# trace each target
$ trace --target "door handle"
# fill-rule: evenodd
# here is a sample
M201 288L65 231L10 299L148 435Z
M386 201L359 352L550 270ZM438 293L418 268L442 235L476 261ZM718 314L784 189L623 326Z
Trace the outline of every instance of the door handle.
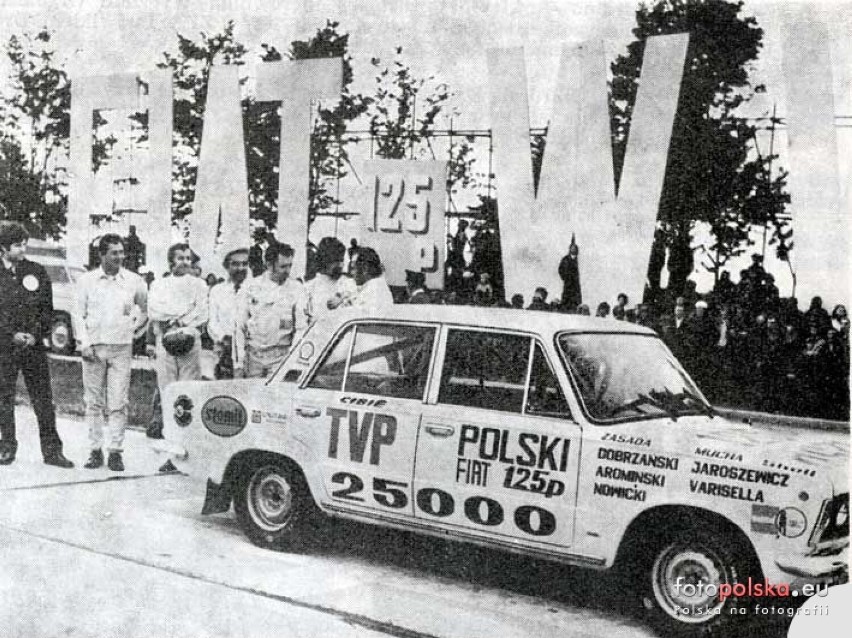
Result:
M311 418L315 418L321 416L321 411L319 408L303 407L296 408L296 413L302 417Z
M434 436L443 438L451 436L454 432L454 428L448 426L430 425L425 426L426 432Z

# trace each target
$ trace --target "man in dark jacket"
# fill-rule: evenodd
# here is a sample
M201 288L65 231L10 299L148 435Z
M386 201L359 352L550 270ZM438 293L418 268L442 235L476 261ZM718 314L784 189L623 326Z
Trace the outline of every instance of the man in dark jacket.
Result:
M535 289L532 303L528 306L527 310L549 311L550 307L547 303L548 292L544 287L539 287Z
M146 264L146 246L137 235L135 225L130 225L128 237L124 238L125 252L125 268L137 274L140 267Z
M418 271L406 270L406 284L408 296L408 303L413 304L427 304L431 303L431 299L425 285L425 274Z
M49 370L44 344L45 338L49 335L53 318L53 307L51 283L43 266L24 258L28 236L23 226L13 222L5 222L0 225L0 341L0 465L9 465L15 460L17 445L14 406L18 371L22 372L39 427L42 454L45 463L63 468L70 468L74 465L62 454L62 443L57 433Z
M579 249L576 243L573 233L568 254L564 256L559 265L558 273L563 282L562 302L563 310L569 312L574 312L578 306L582 303L582 296L579 269Z

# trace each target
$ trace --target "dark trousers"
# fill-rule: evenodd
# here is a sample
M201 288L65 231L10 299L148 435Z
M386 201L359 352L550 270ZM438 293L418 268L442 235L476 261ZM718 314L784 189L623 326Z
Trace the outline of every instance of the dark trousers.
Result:
M44 350L31 347L23 348L13 346L10 351L0 352L0 444L8 449L17 450L15 411L16 384L19 370L23 373L26 388L38 422L42 455L46 457L62 451L62 443L57 432L48 361Z
M147 438L158 439L162 439L164 425L162 411L161 394L160 396L159 388L155 388L152 398L151 411L151 415L146 434Z

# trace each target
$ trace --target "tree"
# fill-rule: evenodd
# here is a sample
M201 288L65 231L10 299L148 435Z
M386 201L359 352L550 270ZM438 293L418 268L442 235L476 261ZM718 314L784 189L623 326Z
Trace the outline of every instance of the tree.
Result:
M33 235L57 237L64 225L67 197L61 171L56 168L56 154L67 151L70 126L70 85L67 75L55 58L50 32L45 27L33 36L27 33L12 36L6 45L6 53L11 65L9 88L1 107L3 124L1 153L2 188L0 198L6 211L4 216L24 223ZM102 143L96 150L98 160L107 150Z
M65 220L60 207L46 205L40 176L30 170L29 159L22 151L17 142L9 138L5 138L0 143L0 219L22 223L31 235L40 237L49 236L57 237Z
M434 76L418 78L403 57L403 47L396 47L394 61L388 66L383 66L381 58L372 58L371 62L377 71L375 96L370 102L367 114L369 118L369 130L375 141L375 154L381 158L394 159L437 158L432 142L433 134L439 115L457 116L458 112L449 108L451 100L454 95L447 84L435 82ZM472 182L471 169L474 162L471 138L461 137L451 144L449 151L448 191L451 195L458 186L466 187Z
M736 114L738 109L763 87L750 85L749 73L762 45L763 32L754 18L740 15L743 3L723 0L659 0L636 10L635 40L613 64L610 103L615 175L620 176L646 39L652 35L688 32L690 39L659 209L657 241L663 243L669 254L669 292L679 296L693 267L692 241L696 222L708 223L716 243L709 248L713 258L709 267L715 272L747 242L747 229L754 224L771 223L775 240L779 241L783 230L786 172L770 179L768 168L773 158L754 154L755 126ZM662 260L654 259L648 275L652 290L659 288ZM659 245L651 251L659 255Z

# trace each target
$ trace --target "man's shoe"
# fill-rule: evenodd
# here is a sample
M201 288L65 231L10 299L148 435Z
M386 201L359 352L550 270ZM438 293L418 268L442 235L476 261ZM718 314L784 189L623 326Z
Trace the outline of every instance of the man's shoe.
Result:
M55 452L50 455L43 458L45 464L67 469L73 468L74 464L64 456L62 452Z
M146 430L146 434L147 438L154 439L163 439L163 424L150 424Z
M113 471L124 471L125 468L123 463L122 456L120 452L110 452L108 459L108 468Z
M7 441L0 441L0 465L8 465L14 462L16 456L17 446L17 442L10 443Z
M168 460L157 470L161 473L171 473L178 472L178 470L171 461L172 460Z
M90 456L84 467L87 469L96 469L102 467L104 463L104 458L103 453L101 449L94 449L90 451Z

